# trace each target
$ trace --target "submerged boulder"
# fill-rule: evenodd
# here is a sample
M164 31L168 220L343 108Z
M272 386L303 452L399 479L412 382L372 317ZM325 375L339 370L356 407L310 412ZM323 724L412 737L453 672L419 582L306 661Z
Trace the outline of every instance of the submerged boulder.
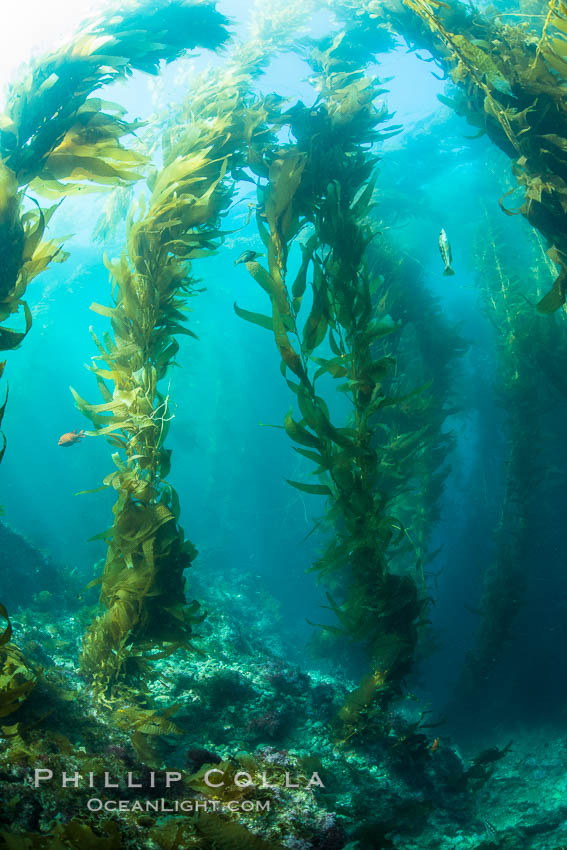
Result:
M30 604L39 593L55 593L62 590L60 586L60 573L51 560L19 534L13 531L6 524L0 523L0 598L9 609Z

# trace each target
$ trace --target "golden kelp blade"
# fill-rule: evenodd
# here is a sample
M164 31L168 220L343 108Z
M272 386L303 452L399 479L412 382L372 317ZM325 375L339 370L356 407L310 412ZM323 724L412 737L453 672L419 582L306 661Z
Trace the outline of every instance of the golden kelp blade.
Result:
M24 244L24 232L20 217L20 210L21 198L15 173L0 158L0 240L2 261L0 263L0 304L8 295L15 285L22 261Z
M127 186L139 180L147 161L146 157L122 145L122 136L133 134L140 124L123 121L123 108L91 96L97 88L131 73L135 69L156 73L162 60L169 62L197 44L215 49L227 39L226 20L210 3L187 0L169 0L156 9L153 3L135 3L119 13L109 9L95 21L88 22L71 42L55 52L31 64L26 73L10 87L5 115L0 116L0 323L19 308L28 283L53 261L62 261L66 256L61 250L61 240L41 241L50 214L46 211L22 214L22 196L19 186L31 185L36 192L54 198L91 189L93 185L111 188ZM24 303L26 327L24 332L0 328L0 350L15 348L31 328L31 314ZM3 437L0 461L7 445Z
M15 173L21 186L42 175L51 180L50 169L60 170L63 165L46 161L61 144L65 145L67 154L78 156L75 135L86 111L93 110L94 101L89 104L89 96L98 88L131 73L135 69L156 73L161 60L171 61L197 44L215 49L227 38L226 19L209 3L193 3L186 0L172 0L160 6L159 14L151 3L136 3L123 12L108 11L96 20L86 24L75 39L57 51L33 63L26 74L10 87L5 116L0 116L0 154ZM91 135L83 140L90 148L88 156L97 158L103 144L131 131L132 127L105 113L106 105L99 101L88 123ZM123 180L138 179L127 172L121 174L117 166L118 156L107 151L103 156L109 165L115 160L115 173L100 175L92 162L82 163L84 179L113 178L114 186ZM63 169L70 170L68 162Z
M12 628L7 611L4 605L0 603L0 617L4 618L8 624L4 631L0 635L0 717L4 717L18 710L21 705L36 685L36 676L29 666L20 650L10 642L12 635Z

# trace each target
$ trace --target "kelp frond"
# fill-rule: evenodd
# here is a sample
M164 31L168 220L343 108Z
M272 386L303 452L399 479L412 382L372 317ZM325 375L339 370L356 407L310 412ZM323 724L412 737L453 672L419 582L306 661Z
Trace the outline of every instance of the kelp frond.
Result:
M282 361L281 370L300 410L298 419L290 411L283 424L298 453L315 464L317 483L294 481L288 483L304 492L327 497L334 538L313 568L337 589L338 601L328 596L343 633L366 648L372 665L384 671L383 699L393 694L411 666L423 601L414 578L389 571L388 556L400 538L400 523L388 512L392 489L386 489L383 472L388 456L381 423L382 410L396 401L389 396L396 361L386 353L385 340L399 329L390 319L377 317L372 300L376 282L369 276L365 252L374 235L370 222L376 158L370 144L396 131L381 127L388 117L387 109L376 100L384 92L377 81L368 79L360 72L348 75L335 70L334 52L343 40L339 36L331 47L316 54L318 101L311 109L299 103L275 121L277 126L288 126L296 142L262 150L261 157L267 164L267 185L259 191L264 213L257 216L258 231L267 250L267 267L256 260L246 263L248 272L270 298L271 315L252 314L235 305L239 316L271 331ZM347 423L336 423L329 388L329 378L348 401L352 413ZM302 260L294 280L288 278L289 252L302 233ZM389 643L388 666L382 667L381 652Z
M32 691L36 683L36 677L26 660L22 652L11 642L12 634L12 626L5 606L0 603L0 616L8 623L0 635L0 719L16 712Z
M383 8L385 17L414 44L427 48L460 89L456 97L442 100L487 134L513 160L513 172L525 198L518 209L510 211L500 202L503 210L511 215L522 214L546 239L553 251L553 258L559 267L554 287L538 306L540 312L550 314L563 305L566 297L565 272L567 265L567 178L565 173L567 122L567 110L563 85L567 77L567 8L561 0L551 0L540 37L521 25L505 24L476 10L472 11L458 0L449 6L438 0L404 0L405 9L386 2Z
M22 186L30 186L36 192L51 198L82 192L95 184L98 189L128 186L140 179L148 158L121 143L124 136L132 135L139 126L139 122L125 122L123 108L91 96L94 91L137 70L156 73L162 60L169 62L197 44L214 49L227 39L226 20L211 3L188 0L168 0L158 11L152 3L132 3L120 12L108 10L96 20L86 24L69 44L33 63L10 88L5 113L0 116L0 324L22 305L25 315L25 330L0 327L0 350L12 349L19 345L31 327L31 314L22 298L28 283L54 260L61 261L66 257L58 241L41 241L53 209L22 212Z
M197 553L179 526L180 506L176 492L167 481L171 453L164 446L172 416L170 398L159 386L179 349L178 335L196 336L185 324L189 299L198 293L188 263L213 254L222 241L221 219L231 203L233 187L229 174L242 165L254 134L261 129L267 112L253 104L245 111L243 80L229 89L220 76L202 87L190 104L195 113L176 123L163 139L164 167L149 179L150 198L134 205L127 219L127 245L120 259L107 260L115 295L114 306L92 304L92 309L110 320L112 334L93 338L99 352L91 365L104 401L98 405L89 403L73 392L78 407L93 423L93 433L105 437L116 450L113 458L116 468L103 482L118 492L113 525L101 535L109 547L102 579L101 601L104 611L85 636L82 663L101 694L129 669L143 670L147 661L159 656L147 654L151 647L161 646L164 652L190 647L191 626L200 619L196 604L186 607L183 573Z
M151 3L133 3L125 10L109 11L96 20L86 24L70 43L32 64L27 73L10 87L6 111L0 122L0 152L22 186L35 178L47 180L50 187L61 177L66 178L78 170L81 176L101 184L122 182L137 178L131 170L139 165L138 157L118 144L117 139L136 128L120 119L120 109L90 97L95 90L137 70L156 73L161 60L170 61L197 45L213 48L220 46L227 37L226 20L212 4L182 0L171 0L157 11ZM95 164L102 154L102 164Z

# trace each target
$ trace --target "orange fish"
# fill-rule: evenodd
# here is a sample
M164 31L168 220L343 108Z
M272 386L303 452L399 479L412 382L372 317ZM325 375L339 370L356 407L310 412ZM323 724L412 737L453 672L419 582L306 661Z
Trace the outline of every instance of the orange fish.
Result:
M438 749L439 745L439 738L435 738L430 748L431 752L435 752Z
M59 446L68 447L75 444L85 437L85 433L83 429L79 432L76 431L64 433L59 439L58 444Z

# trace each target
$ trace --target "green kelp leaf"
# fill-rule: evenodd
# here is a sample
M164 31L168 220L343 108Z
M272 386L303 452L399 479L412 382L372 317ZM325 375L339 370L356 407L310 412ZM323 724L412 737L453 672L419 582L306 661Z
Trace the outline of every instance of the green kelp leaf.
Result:
M271 237L269 230L266 226L265 222L257 210L256 217L256 221L258 233L260 237L262 242L266 248L268 252L268 258L269 256L269 252L272 251L272 255L274 250Z
M317 243L318 237L314 233L309 239L305 246L301 245L302 257L302 262L299 270L292 287L292 294L293 300L292 304L295 314L299 311L304 293L306 289L308 268L311 261L314 249Z
M563 268L554 283L551 289L537 304L536 308L539 313L550 315L555 312L566 303L567 283L567 269Z
M372 341L389 335L401 328L401 324L396 322L388 316L384 316L380 321L376 320L370 322L364 332L368 340Z
M89 307L89 309L98 314L107 318L113 318L116 312L116 308L107 306L92 302Z
M288 484L303 492L316 495L332 496L333 494L330 488L326 485L308 484L286 479Z
M336 340L332 330L330 328L329 333L329 343L332 353L338 357L342 357L346 355L346 353L338 344Z
M8 387L6 389L6 393L4 401L1 407L0 408L0 425L1 425L4 415L8 400L8 396L9 392Z
M12 634L12 628L10 620L8 615L7 610L4 605L0 603L0 616L7 621L8 624L4 631L0 635L0 646L2 646L10 641Z
M75 391L73 387L69 387L78 409L90 417L97 414L107 411L113 411L119 408L124 407L129 408L136 399L140 391L139 387L131 391L116 391L113 401L97 404L90 404L85 400Z
M6 450L7 442L6 437L2 434L0 434L2 438L2 446L0 449L0 463L1 463L4 456ZM0 507L0 512L1 514L2 510Z
M260 326L273 332L274 328L273 321L271 317L261 314L245 310L239 307L235 301L233 306L236 314L241 318L249 322Z
M368 369L368 375L373 382L377 383L389 374L396 365L396 358L390 356L386 356L371 363ZM365 381L366 375L361 378L362 383Z
M293 450L315 463L318 467L322 469L326 468L325 462L322 456L315 452L302 448L296 446L292 446Z
M86 490L77 491L73 494L76 496L91 494L97 493L105 490L107 485L103 484L95 488L85 489ZM95 432L90 432L89 436L97 433ZM89 433L88 431L84 433Z
M367 215L374 205L371 205L371 201L378 177L374 176L362 190L351 206L351 210L354 216L358 218Z
M300 357L293 347L288 337L283 319L274 301L273 306L273 327L275 340L283 362L296 376L302 380L305 378L305 371ZM285 377L285 367L282 365L282 372Z
M327 372L334 378L343 378L350 372L350 355L340 355L331 359L314 357L313 360L321 366L314 375L314 380L316 380L322 375Z
M304 350L309 353L316 349L323 341L326 335L328 326L328 305L327 292L322 284L319 288L314 288L312 308L304 328L302 345Z
M121 421L114 422L115 423L99 428L95 431L87 431L85 432L87 436L102 436L110 434L125 427L125 422Z
M471 43L465 36L453 33L452 38L462 57L474 68L477 73L483 74L488 84L498 91L509 96L514 96L508 80L496 65L490 56L476 44Z
M314 435L310 432L300 423L293 419L291 408L284 418L284 427L288 435L293 441L303 445L315 448L320 448L321 443L317 436Z
M40 243L45 231L45 218L42 209L38 206L38 210L32 210L24 215L22 219L25 229L25 239L23 257L23 262L30 261ZM30 226L26 228L26 225L31 222ZM32 224L35 220L35 226Z
M298 402L300 410L308 426L312 428L316 433L328 435L332 432L332 427L330 423L329 412L327 406L321 398L317 396L313 400L305 388L302 385L298 391Z
M17 686L12 686L0 692L0 717L4 717L16 711L28 696L35 686L35 680L31 679L26 682Z
M261 264L256 261L252 261L245 264L248 271L253 278L270 297L282 316L289 315L290 309L285 288L281 280L276 280Z
M18 347L26 336L31 328L32 324L32 314L26 302L21 302L24 309L25 319L25 331L15 331L8 328L0 327L0 350L12 350Z
M330 592L326 592L326 596L329 603L330 608L341 623L347 631L351 632L351 624L346 611L335 601Z
M546 134L538 137L547 141L564 151L567 152L567 139L556 134Z
M272 232L278 234L283 242L286 238L291 219L291 211L294 197L299 187L302 174L307 162L307 157L304 153L291 150L282 150L282 155L271 162L269 172L270 182L266 188L265 210Z
M180 324L176 323L168 326L168 330L172 333L185 335L197 340L199 339L195 332L189 328Z
M269 174L269 167L264 159L261 151L252 146L250 146L248 150L248 161L247 165L254 174L264 179L268 178Z
M282 844L266 840L253 832L242 824L228 820L217 814L200 814L195 821L195 827L200 836L204 837L208 846L222 848L226 850L263 850L282 850ZM191 846L182 839L177 838L170 846Z
M344 637L348 637L347 631L339 627L331 625L321 623L317 623L312 621L307 618L306 621L309 625L315 627L320 628L332 634L337 635ZM348 845L348 847L354 847L354 845ZM347 850L346 846L344 850Z
M110 185L115 185L122 181L131 182L141 179L142 174L132 170L139 163L133 154L131 162L124 169L113 165L108 162L91 155L81 156L74 153L60 152L58 148L47 158L47 164L41 175L47 180L52 179L59 181L64 180L87 180L98 183Z

